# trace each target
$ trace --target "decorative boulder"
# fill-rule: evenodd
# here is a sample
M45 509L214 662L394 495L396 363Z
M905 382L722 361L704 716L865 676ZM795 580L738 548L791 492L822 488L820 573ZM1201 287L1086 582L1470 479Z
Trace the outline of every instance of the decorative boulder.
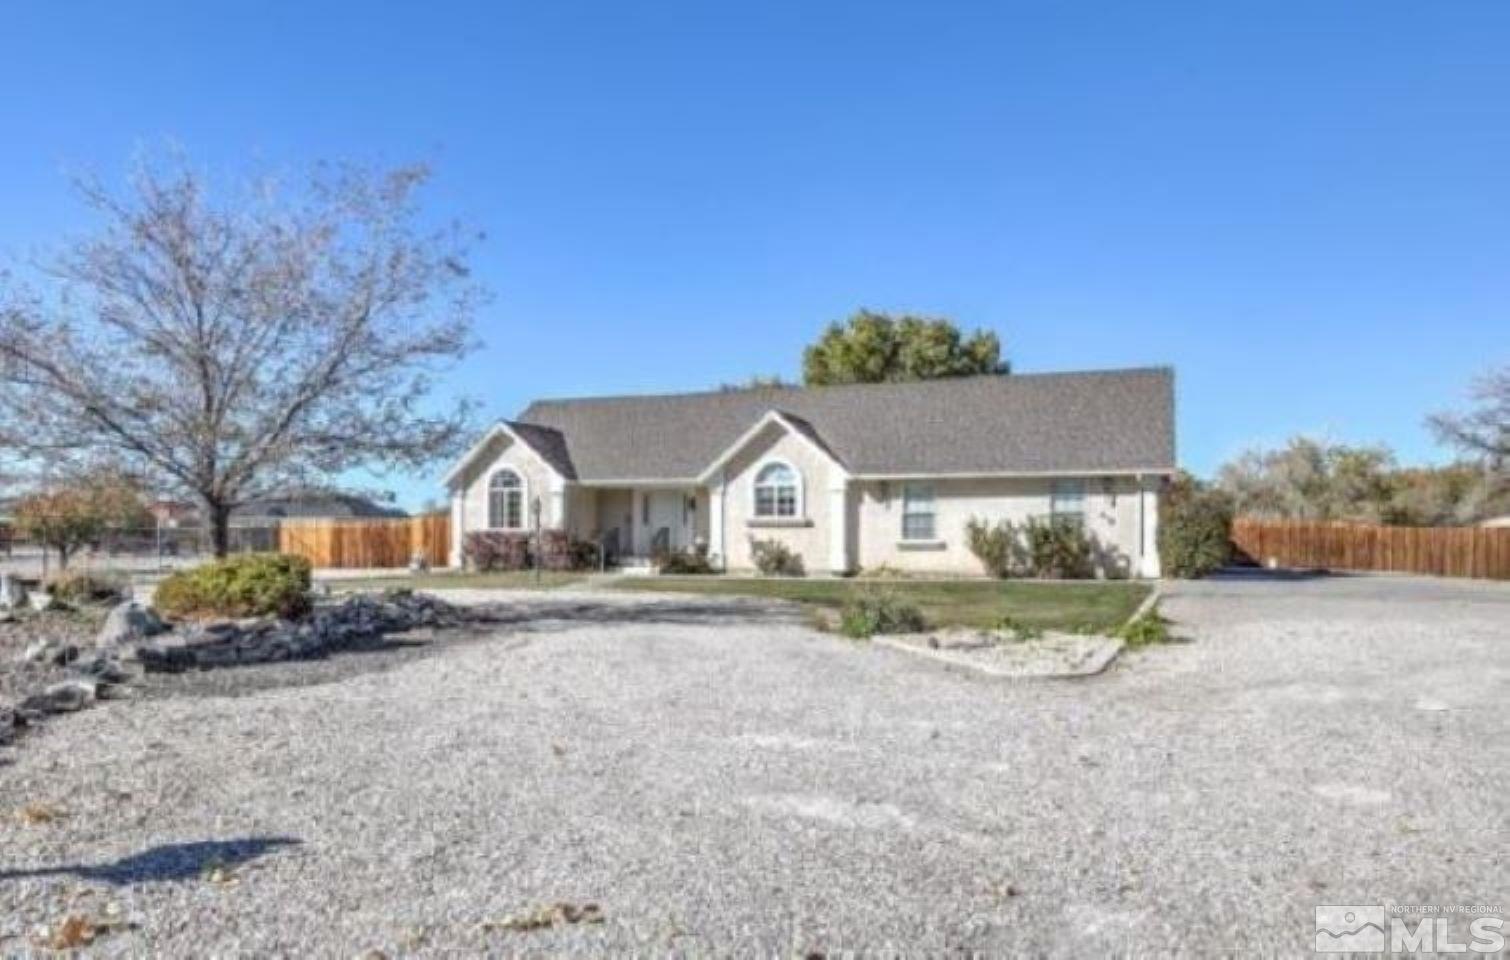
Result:
M96 700L99 686L98 682L90 679L70 679L50 686L41 692L26 698L20 705L21 711L48 714L78 711Z
M23 608L27 605L28 593L25 586L16 578L8 574L0 573L0 609L9 612Z
M96 648L108 649L139 642L167 631L168 627L152 610L132 601L125 601L112 608L96 638Z

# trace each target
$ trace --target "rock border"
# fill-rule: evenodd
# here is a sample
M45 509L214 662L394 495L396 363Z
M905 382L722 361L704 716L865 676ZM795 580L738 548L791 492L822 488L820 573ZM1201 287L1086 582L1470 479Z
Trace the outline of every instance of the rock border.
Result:
M131 600L122 601L110 610L91 650L81 652L75 644L32 646L20 656L67 667L70 674L15 704L0 701L0 747L13 743L22 729L35 726L48 716L79 711L99 700L130 696L129 686L144 673L201 670L285 661L317 659L391 635L462 626L475 618L470 611L430 594L396 591L380 594L359 594L317 606L307 618L299 621L265 618L167 624L154 611Z
M1026 673L983 662L967 653L949 649L920 646L916 641L919 636L935 635L932 631L923 634L899 635L875 635L870 638L871 642L887 648L954 667L958 667L994 680L1016 681L1065 680L1095 676L1105 671L1118 657L1125 647L1125 642L1117 637L1101 637L1105 642L1093 658L1074 669L1042 673ZM1073 636L1066 634L1048 634L1047 636Z

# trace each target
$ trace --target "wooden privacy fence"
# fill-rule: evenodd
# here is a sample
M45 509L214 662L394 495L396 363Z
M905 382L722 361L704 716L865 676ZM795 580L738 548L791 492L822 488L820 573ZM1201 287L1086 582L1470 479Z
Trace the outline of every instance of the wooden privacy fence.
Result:
M307 558L316 567L351 568L406 568L415 554L422 554L431 566L446 566L449 562L450 540L450 523L448 513L438 513L406 518L338 520L284 520L279 527L279 551Z
M1233 523L1232 540L1237 550L1259 564L1344 570L1408 572L1441 576L1510 579L1510 528L1386 526L1341 522L1239 519Z

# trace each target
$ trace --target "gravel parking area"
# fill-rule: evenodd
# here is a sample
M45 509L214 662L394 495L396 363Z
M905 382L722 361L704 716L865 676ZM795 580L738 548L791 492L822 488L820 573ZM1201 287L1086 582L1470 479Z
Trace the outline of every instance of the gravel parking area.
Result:
M491 631L464 640L331 658L318 685L288 686L293 665L203 679L49 723L21 749L0 752L0 956L29 949L35 927L75 915L120 920L94 943L98 955L384 955L669 953L786 955L864 950L916 953L1310 953L1314 905L1340 903L1505 904L1510 894L1505 824L1510 821L1510 588L1388 578L1272 580L1249 578L1171 587L1163 608L1190 641L1126 654L1106 673L1086 680L1004 684L974 679L895 651L814 633L794 609L766 602L579 592L511 593ZM54 809L57 819L27 824L9 813L30 803Z

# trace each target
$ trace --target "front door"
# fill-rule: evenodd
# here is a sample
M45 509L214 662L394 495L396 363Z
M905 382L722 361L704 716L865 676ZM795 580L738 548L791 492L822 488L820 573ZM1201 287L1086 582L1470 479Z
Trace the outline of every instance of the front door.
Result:
M664 542L670 549L679 550L686 547L687 541L684 495L681 491L667 491L658 490L646 492L646 550L654 550L658 544ZM663 536L661 530L667 531Z

